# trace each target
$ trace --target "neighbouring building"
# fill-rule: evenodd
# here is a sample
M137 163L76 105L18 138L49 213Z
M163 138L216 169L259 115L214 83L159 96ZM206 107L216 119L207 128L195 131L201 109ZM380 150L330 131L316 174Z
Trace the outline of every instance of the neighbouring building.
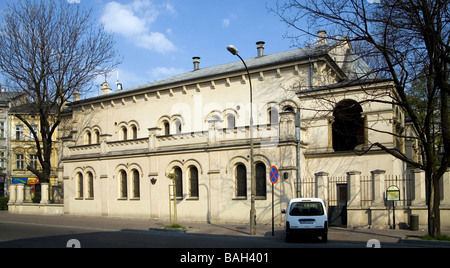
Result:
M12 103L14 103L24 95L16 92L8 92L3 88L1 88L0 95L0 197L7 196L10 176L9 161L10 163L10 143L11 141L9 133L10 133L9 125L9 113Z
M249 78L241 61L201 69L199 57L194 57L193 71L133 88L112 90L107 82L102 84L100 96L72 102L67 120L71 122L71 132L63 140L64 213L76 215L107 216L170 220L171 180L167 179L168 174L175 173L178 220L218 223L248 223L251 197L250 136L254 141L254 161L256 177L256 204L258 224L268 224L271 220L272 194L275 200L276 224L283 224L283 217L280 212L291 198L313 196L324 198L332 211L337 225L390 225L390 214L383 192L388 185L395 184L401 188L401 199L396 203L402 209L397 222L407 222L407 215L426 210L424 199L424 184L418 179L422 174L411 169L406 164L381 150L372 150L360 155L354 152L362 152L376 141L414 156L418 150L414 142L401 139L387 133L408 131L404 111L388 103L396 93L391 81L376 78L366 63L353 52L350 43L345 40L328 39L322 31L318 42L308 47L268 55L264 55L264 42L258 42L256 57L245 60L249 70L253 89L253 108L254 126L252 136L250 132ZM281 177L273 189L268 178L271 166L276 166ZM449 188L447 175L443 195L448 203ZM377 102L369 101L376 96Z
M27 125L17 117L19 115L27 121L40 138L40 117L35 105L32 103L25 102L25 103L15 105L10 108L8 119L8 127L9 151L10 151L7 165L9 185L23 185L24 194L23 192L21 203L39 203L41 200L41 183L35 174L28 170L27 166L31 166L39 170L40 166L37 153L38 153L34 136ZM52 193L52 187L61 184L58 180L59 165L61 157L59 142L57 138L59 134L57 129L54 135L53 149L51 159L52 170L49 185L49 192ZM20 211L20 206L14 207L12 203L10 210L15 211ZM49 194L50 200L52 200L53 194ZM14 198L17 193L13 193Z

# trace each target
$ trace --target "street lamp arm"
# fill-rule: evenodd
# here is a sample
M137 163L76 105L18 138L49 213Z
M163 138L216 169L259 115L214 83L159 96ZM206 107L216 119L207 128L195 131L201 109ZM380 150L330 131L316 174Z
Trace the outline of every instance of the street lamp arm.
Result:
M242 62L244 65L248 76L250 89L250 103L251 105L250 110L250 115L251 125L253 125L253 111L252 113L253 107L253 95L252 90L253 92L251 77L249 70L245 62L242 57L238 54L236 54Z

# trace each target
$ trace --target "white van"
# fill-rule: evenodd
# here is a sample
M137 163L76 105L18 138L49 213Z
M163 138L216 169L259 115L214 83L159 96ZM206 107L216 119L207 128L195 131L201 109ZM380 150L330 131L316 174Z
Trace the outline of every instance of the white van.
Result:
M286 215L285 229L286 231L286 241L290 241L293 235L309 234L314 235L321 236L322 242L326 243L328 238L328 219L326 209L323 200L316 198L297 198L290 200L288 205L287 210L282 210L281 212Z

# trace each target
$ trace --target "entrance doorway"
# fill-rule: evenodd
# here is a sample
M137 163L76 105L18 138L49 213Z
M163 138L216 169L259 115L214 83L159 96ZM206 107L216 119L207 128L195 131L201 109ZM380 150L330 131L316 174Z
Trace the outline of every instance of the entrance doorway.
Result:
M332 226L346 227L347 225L347 184L337 184L336 187L337 191L336 195L337 199L336 206L329 206L329 211L328 215L329 219L329 225Z

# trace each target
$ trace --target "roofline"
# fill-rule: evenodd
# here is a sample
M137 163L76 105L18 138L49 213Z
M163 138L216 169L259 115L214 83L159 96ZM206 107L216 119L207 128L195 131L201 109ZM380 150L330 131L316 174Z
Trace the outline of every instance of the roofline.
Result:
M236 76L247 73L244 66L239 60L234 62L208 67L198 70L185 73L179 75L184 75L212 68L225 67L228 65L232 67L235 65L240 66L228 71L220 72L202 75L179 81L170 81L164 83L165 80L169 80L177 76L170 77L166 79L123 90L78 101L69 104L71 107L111 100L131 96L143 92L154 92L163 88L163 90L190 84L201 83L207 81L224 79L232 76ZM345 77L345 75L327 53L336 46L347 41L341 41L332 46L328 46L327 49L319 48L314 49L314 53L290 58L285 60L252 65L248 66L250 73L256 72L276 66L286 65L296 62L299 64L308 64L310 59L324 58L327 63L331 65L340 75ZM281 52L263 56L264 57L272 56L273 57L279 54L295 51L294 49L289 51ZM246 59L246 61L256 60L260 58L257 57ZM308 48L303 48L298 50L306 49ZM163 82L159 84L155 83Z

